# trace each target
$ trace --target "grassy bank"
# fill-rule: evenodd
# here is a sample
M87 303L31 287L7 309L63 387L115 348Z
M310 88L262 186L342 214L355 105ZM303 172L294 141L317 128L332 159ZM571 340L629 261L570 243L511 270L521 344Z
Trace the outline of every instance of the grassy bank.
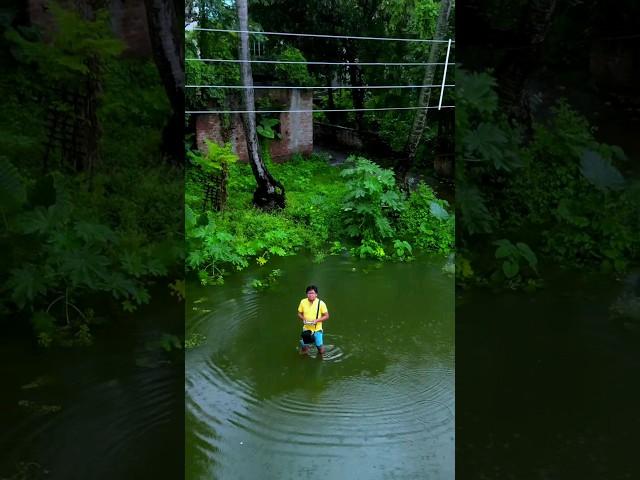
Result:
M250 166L230 160L228 182L228 200L222 211L216 212L203 207L204 188L202 170L192 165L187 174L186 200L187 266L198 274L202 283L222 284L224 276L234 270L241 270L253 262L263 265L275 256L293 255L303 250L312 251L317 262L329 255L346 253L357 257L396 261L409 261L417 251L448 253L452 251L454 238L454 217L447 202L437 198L429 186L422 184L406 198L399 192L392 171L384 169L362 157L350 157L343 165L331 166L325 156L313 155L308 158L295 156L286 162L277 164L266 161L270 171L286 188L286 208L280 211L266 212L253 208L251 201L255 183ZM226 150L210 145L220 158Z

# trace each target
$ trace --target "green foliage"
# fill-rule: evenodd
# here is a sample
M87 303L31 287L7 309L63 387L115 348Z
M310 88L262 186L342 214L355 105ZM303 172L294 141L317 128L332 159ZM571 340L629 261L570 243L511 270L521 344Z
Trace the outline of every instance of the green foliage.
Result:
M587 122L564 102L560 102L552 111L554 115L547 124L534 124L534 138L528 147L530 158L521 173L510 186L506 207L526 212L528 220L541 232L540 241L542 249L553 259L572 265L599 264L606 269L625 270L630 260L639 251L640 239L635 233L640 226L640 205L636 202L633 184L626 182L613 163L625 159L619 148L601 144L595 140Z
M162 130L170 113L170 106L158 72L152 61L143 62L138 59L119 59L106 63L103 82L103 90L98 115L102 130L100 154L110 168L109 174L113 175L115 166L120 167L116 173L131 177L141 173L132 166L147 165L153 172L159 168L158 156ZM167 182L158 182L162 185Z
M52 184L54 191L54 201L48 205L28 205L15 218L12 228L16 235L21 235L24 249L15 259L5 286L10 291L12 300L19 309L41 302L46 302L46 298L66 289L73 298L89 291L99 291L108 292L119 300L139 305L147 302L149 297L146 288L137 279L146 276L159 276L167 273L167 266L155 256L152 248L130 251L127 247L127 238L117 234L107 225L80 217L84 213L77 210L71 199L69 182L59 175L52 175L46 182L40 185L40 189L47 188Z
M179 301L184 301L186 297L186 286L184 280L177 279L173 282L169 284L169 290L171 295L177 297Z
M237 57L237 49L236 45L237 37L233 35L214 36L207 32L186 31L185 36L185 59L202 58L216 58L231 59ZM230 63L212 64L207 62L186 60L185 65L185 81L187 85L237 85L241 83L239 65ZM206 88L186 88L185 93L185 103L188 109L208 109L213 105L220 107L224 106L227 99L224 89ZM211 28L228 28L221 24L211 24Z
M191 333L185 340L185 349L190 350L202 346L206 342L207 338L205 335L198 333Z
M393 247L396 255L400 260L410 259L412 254L412 246L406 241L397 239L393 243Z
M284 85L301 86L311 86L315 83L309 72L306 64L291 64L281 63L275 65L275 77L276 81ZM285 46L276 56L275 60L294 62L306 62L306 59L300 50L292 46Z
M225 209L227 198L228 170L237 161L238 157L233 151L230 143L223 146L219 145L215 142L206 139L206 152L187 150L186 154L190 161L186 176L186 183L197 189L202 200L201 207L202 211L212 208L216 210ZM187 212L192 215L192 210Z
M326 158L316 155L306 158L298 155L283 163L272 163L269 168L286 187L288 200L286 209L271 214L251 207L251 194L256 186L249 165L242 163L233 164L229 170L229 205L224 212L196 213L201 200L201 193L195 184L187 182L185 224L188 252L187 267L196 273L203 284L222 284L227 273L248 267L253 262L260 266L267 265L272 258L294 254L304 249L315 253L314 261L321 261L328 254L336 255L348 252L359 258L410 260L416 249L445 252L450 250L453 236L453 215L448 213L446 203L438 199L428 187L422 185L406 203L407 208L400 213L404 203L397 192L392 172L381 168L368 160L359 158L349 167L331 167ZM403 231L403 235L374 238L353 238L344 228L345 214L368 223L375 234L379 233L374 214L382 218L392 233ZM254 279L253 287L258 289L266 288L274 283L273 271L270 277ZM423 223L431 228L430 236L421 240L419 230ZM352 206L353 210L345 212L345 206ZM374 210L368 210L370 204L376 205Z
M399 218L398 237L412 240L414 245L423 250L444 253L448 253L454 249L454 237L455 217L447 211L448 205L446 201L438 199L431 188L421 182L416 190L411 193Z
M106 12L98 12L94 21L83 20L78 14L53 5L52 10L58 26L48 43L37 41L23 29L10 31L7 35L13 46L14 62L0 73L0 85L5 93L0 99L0 107L5 114L0 122L0 138L4 146L0 163L0 208L4 228L0 233L0 247L12 253L1 258L0 263L8 274L0 286L0 307L16 321L28 321L40 346L81 346L92 344L94 326L114 314L113 306L129 312L149 301L149 285L159 277L171 274L181 259L180 229L181 213L174 207L183 199L181 171L163 164L160 157L160 132L171 110L154 63L120 59L123 44L113 36ZM101 87L97 113L102 133L99 142L100 161L96 163L91 182L84 173L71 173L50 159L49 173L42 175L46 116L42 96L52 85L79 88L93 75Z
M521 263L524 261L531 270L537 274L537 257L526 243L518 242L514 245L509 239L500 239L492 243L497 246L495 253L495 259L502 259L502 271L509 280L522 272Z
M345 249L344 245L339 241L334 241L331 243L330 250L330 254L333 255L337 255L342 253Z
M620 190L624 188L625 184L625 180L619 171L612 165L610 161L606 160L596 152L585 150L581 157L581 172L588 181L597 188L603 191L612 190Z
M124 47L123 43L112 35L108 12L104 10L97 10L93 21L84 20L77 11L65 9L53 1L50 5L50 10L57 26L56 33L52 42L28 41L15 30L9 30L6 34L7 38L17 46L20 58L25 62L36 65L41 78L56 82L77 82L91 73L90 63L98 59L104 61L116 58L122 51Z
M599 266L604 269L625 270L640 250L640 237L636 234L640 226L640 206L637 201L637 187L622 176L615 163L626 161L620 148L599 143L595 139L590 124L564 101L557 102L545 119L533 122L533 130L525 142L517 126L511 126L498 108L495 80L487 73L469 73L458 69L456 81L458 98L456 117L457 155L464 160L456 166L456 185L461 247L473 243L475 252L486 252L499 242L500 277L511 287L536 287L535 280L520 281L524 265L527 271L535 271L532 254L519 245L507 244L491 236L496 224L509 235L518 235L544 258L566 266Z
M395 184L394 173L390 170L383 169L366 158L352 156L347 160L356 164L352 167L344 169L341 174L347 181L347 191L343 199L343 219L345 231L349 237L366 240L382 240L395 234L391 222L394 214L398 213L401 209L400 197Z
M279 269L273 269L264 279L254 279L251 283L252 287L257 290L263 290L271 288L278 283L278 279L282 276L282 271Z
M209 212L200 216L197 221L191 221L186 224L187 240L187 256L186 263L189 268L198 270L202 285L219 283L225 271L221 265L230 264L237 269L242 269L248 265L247 260L238 254L237 243L233 241L234 236L221 228L217 228L216 220L213 214ZM192 219L198 218L187 204L186 209L191 212L186 217Z
M220 172L225 168L234 163L238 160L237 154L233 153L231 144L229 143L223 146L218 145L216 142L206 139L206 154L199 151L187 151L187 155L189 159L193 164L201 169L203 173L207 175L216 174Z
M355 247L350 250L352 255L363 259L366 258L373 258L379 260L385 258L386 254L383 246L374 240L370 239L364 239L359 246Z
M456 156L464 161L458 163L456 168L457 204L462 227L471 234L488 233L492 231L495 219L490 209L491 198L487 198L492 193L480 188L481 185L489 182L489 178L501 177L505 174L516 171L522 166L524 156L520 148L521 136L518 130L510 125L504 115L498 108L498 100L495 92L496 82L488 73L468 73L461 69L456 72L456 133Z
M262 118L257 128L257 133L267 139L272 139L276 138L276 130L273 128L279 124L279 120L274 118ZM279 139L282 135L277 134Z

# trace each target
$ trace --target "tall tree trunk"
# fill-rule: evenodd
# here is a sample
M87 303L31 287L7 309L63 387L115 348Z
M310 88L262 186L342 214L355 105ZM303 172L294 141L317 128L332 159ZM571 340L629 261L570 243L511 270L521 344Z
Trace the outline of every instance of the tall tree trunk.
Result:
M364 98L365 90L361 88L351 90L354 109L361 109L355 112L356 123L356 127L359 131L364 129L364 111L362 110L364 107ZM352 86L363 86L362 72L360 67L356 66L349 66L350 80Z
M527 6L520 30L522 40L519 42L523 48L513 49L505 58L502 66L497 72L499 87L499 96L501 105L505 110L509 118L524 126L529 132L531 128L531 115L529 102L526 93L526 82L538 66L540 62L543 42L550 27L557 0L531 0Z
M163 132L162 150L171 162L178 164L184 162L184 146L183 142L184 120L184 67L183 28L179 20L175 5L173 0L145 0L148 24L154 59L172 108L172 114Z
M348 68L350 82L352 86L363 86L362 70L359 66L351 65ZM358 109L364 109L364 89L356 88L351 90L353 108ZM348 40L346 47L346 58L351 63L356 63L358 60L357 48L353 44L352 40ZM360 110L355 112L356 126L357 130L363 130L364 122L364 111Z
M405 149L405 154L396 167L396 171L397 177L403 185L406 185L408 173L415 160L417 149L425 128L428 108L422 108L417 111L413 124ZM444 39L448 26L450 13L452 5L452 0L441 0L439 15L436 26L435 35L435 39L440 40ZM423 107L429 106L432 88L423 88L420 92L418 106ZM433 84L436 69L436 65L427 65L423 81L423 85L429 85ZM433 43L429 55L427 62L431 64L437 62L439 56L441 43Z
M243 114L243 120L248 153L251 166L257 185L253 198L254 206L265 209L285 208L285 193L283 185L274 179L265 166L261 158L256 126L254 94L251 65L249 61L248 22L248 11L247 0L236 0L240 31L245 32L240 34L241 41L239 49L241 64L241 75L244 88L243 90L245 109L248 113Z

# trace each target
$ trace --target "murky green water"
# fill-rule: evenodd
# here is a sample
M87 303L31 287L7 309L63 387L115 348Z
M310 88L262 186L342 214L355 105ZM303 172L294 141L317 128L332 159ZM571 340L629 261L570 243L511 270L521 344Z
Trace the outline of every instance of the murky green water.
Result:
M486 289L465 292L456 307L457 416L456 475L465 479L638 479L637 437L640 426L640 390L638 386L640 330L637 322L626 323L612 318L611 308L627 287L613 277L562 273L547 276L547 288L535 293L494 294Z
M167 295L156 293L152 304L133 314L111 319L107 325L99 329L95 345L85 348L43 350L36 347L26 334L11 334L4 330L0 341L0 376L2 380L0 399L0 478L15 480L51 480L176 479L182 477L184 466L183 436L184 426L183 351L165 352L157 343L165 333L179 334L178 327L182 325L183 305Z
M230 277L224 287L191 286L187 291L188 333L201 333L208 337L204 345L186 353L186 478L190 479L411 478L454 479L454 302L453 279L440 271L446 259L431 258L404 264L372 264L334 256L318 265L303 257L292 257ZM298 355L297 346L301 326L294 313L310 282L319 286L319 297L326 302L331 316L324 326L326 351L325 358ZM265 275L274 267L284 272L277 287L259 293L249 286L251 280Z

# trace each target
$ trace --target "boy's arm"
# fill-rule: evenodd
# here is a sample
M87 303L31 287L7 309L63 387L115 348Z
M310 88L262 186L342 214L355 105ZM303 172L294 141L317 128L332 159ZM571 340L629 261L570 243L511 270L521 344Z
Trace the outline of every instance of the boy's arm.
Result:
M304 320L304 316L302 312L297 312L298 316L298 318L304 322L305 318Z
M326 321L329 317L329 314L327 310L322 316L318 318L315 322L318 323Z

